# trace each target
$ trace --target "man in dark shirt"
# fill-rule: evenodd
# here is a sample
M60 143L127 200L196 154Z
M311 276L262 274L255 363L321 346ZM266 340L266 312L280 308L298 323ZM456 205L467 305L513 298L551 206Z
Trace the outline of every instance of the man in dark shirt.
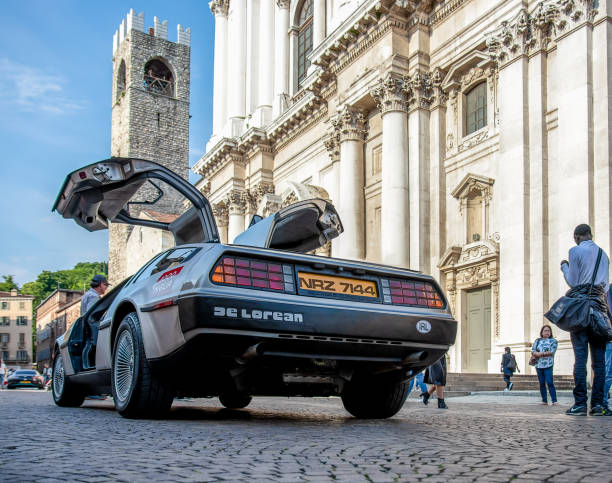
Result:
M574 373L575 387L573 391L575 399L575 405L565 412L569 415L587 415L587 400L586 369L589 347L591 351L592 366L594 374L591 396L591 415L598 416L612 415L603 402L603 393L605 377L605 341L595 336L590 329L586 328L575 332L569 332L575 356ZM590 284L595 272L595 278L593 284L595 288L605 294L608 290L609 272L609 257L602 251L598 266L597 261L600 248L593 242L591 228L584 223L576 227L574 231L574 240L577 246L570 249L569 254L569 263L566 259L561 262L561 269L568 285L572 288L582 285Z

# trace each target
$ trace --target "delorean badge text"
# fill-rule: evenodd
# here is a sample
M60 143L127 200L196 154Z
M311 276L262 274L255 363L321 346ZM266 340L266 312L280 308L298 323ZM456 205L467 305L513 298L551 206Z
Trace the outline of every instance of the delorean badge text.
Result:
M215 306L213 310L213 316L217 317L249 319L266 320L282 321L286 322L303 323L303 314L299 313L275 311L265 311L253 309L240 309L232 307L227 307Z

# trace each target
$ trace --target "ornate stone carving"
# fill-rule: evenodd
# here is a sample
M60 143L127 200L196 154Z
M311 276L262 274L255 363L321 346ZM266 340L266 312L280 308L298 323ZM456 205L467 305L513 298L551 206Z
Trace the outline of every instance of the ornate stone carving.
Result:
M530 50L535 50L546 49L552 40L556 30L556 23L560 15L560 11L559 6L554 3L548 4L541 2L532 14L530 19L532 36L530 43Z
M476 135L469 138L464 141L458 145L458 152L461 152L471 148L484 141L489 138L489 132L485 130L486 131L482 131Z
M240 190L232 190L225 196L224 202L227 207L229 211L229 215L244 215L246 210L246 204L243 195L244 191Z
M229 8L229 0L213 0L208 4L211 10L214 15L221 15L227 17Z
M407 112L408 109L406 96L405 81L389 73L384 79L380 79L378 84L374 87L370 93L382 115L388 112L395 111L402 111Z
M446 144L447 151L449 151L453 149L454 145L454 135L451 133L447 135L447 146Z
M417 70L411 77L406 77L404 83L404 87L407 96L410 109L428 109L434 98L434 90L430 74L426 72Z
M256 213L265 218L276 212L280 209L281 205L281 197L272 193L265 193L260 202Z
M448 95L446 91L442 88L442 83L444 79L444 76L440 68L435 68L431 76L431 81L433 93L432 107L445 107L448 99Z
M500 326L499 303L499 281L495 279L491 284L493 296L494 316L494 337L496 341L500 338Z
M281 208L287 207L288 206L299 201L297 195L292 191L288 193L287 194L287 195L283 197L281 204Z
M199 189L202 194L207 197L210 193L211 189L211 184L210 180L205 180L200 184Z
M253 213L257 211L259 205L265 194L270 193L274 193L274 185L270 183L260 182L258 184L246 190L242 193L241 198L245 205L247 212Z
M331 123L337 136L338 141L341 143L345 141L358 141L363 142L367 133L367 123L364 111L353 107L345 106L337 116L331 120Z
M513 60L517 57L526 53L528 48L527 43L530 31L529 18L526 8L522 8L514 19L510 21L502 21L501 26L495 31L487 34L486 44L491 58L503 65L504 64Z
M565 32L579 25L583 22L592 22L597 14L597 0L551 0L544 2L540 2L530 14L523 8L513 20L503 22L497 30L488 34L486 43L491 57L502 65L513 60L518 56L536 50L548 48L552 42Z
M227 227L229 222L228 215L228 210L226 205L224 202L220 202L212 205L212 211L216 221L218 227Z
M324 141L324 144L332 161L334 162L340 160L340 156L339 137L337 133L332 129L331 133L328 135Z
M277 3L278 8L283 9L289 9L290 4L290 0L276 0L276 5Z

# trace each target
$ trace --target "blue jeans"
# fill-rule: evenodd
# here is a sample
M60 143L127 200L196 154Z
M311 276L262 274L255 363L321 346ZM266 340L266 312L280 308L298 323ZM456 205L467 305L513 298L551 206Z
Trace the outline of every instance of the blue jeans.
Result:
M591 395L591 408L599 405L603 405L603 393L605 377L605 358L606 344L602 339L595 337L588 329L570 333L573 348L575 357L574 372L573 371L575 386L573 392L575 399L575 404L581 406L587 406L587 375L586 364L590 346L592 366L594 374Z
M606 373L604 385L603 405L608 407L609 401L609 393L612 386L612 342L608 342L606 346L605 357L605 363Z
M546 387L547 385L553 403L557 403L557 398L556 391L553 380L553 366L546 368L536 368L537 375L539 380L540 390L543 402L547 402L547 391Z
M424 375L422 371L421 373L417 374L416 377L410 380L408 393L409 395L412 391L414 385L415 379L417 383L417 384L423 393L428 391L427 385L424 382Z

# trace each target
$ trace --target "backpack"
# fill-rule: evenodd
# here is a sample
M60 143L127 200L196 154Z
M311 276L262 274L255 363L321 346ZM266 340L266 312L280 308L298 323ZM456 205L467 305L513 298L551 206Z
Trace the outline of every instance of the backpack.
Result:
M513 372L516 371L517 366L516 361L516 360L513 354L510 354L510 359L507 365L507 369Z

